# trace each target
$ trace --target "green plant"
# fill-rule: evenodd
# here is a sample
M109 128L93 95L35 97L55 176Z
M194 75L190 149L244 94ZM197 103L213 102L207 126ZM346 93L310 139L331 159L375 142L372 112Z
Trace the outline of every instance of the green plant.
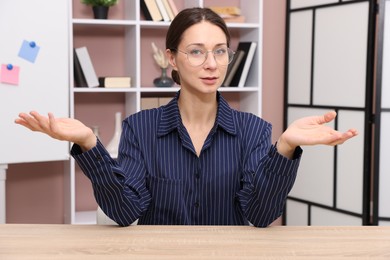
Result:
M118 3L118 0L81 0L81 3L92 6L108 6L106 7L112 6Z

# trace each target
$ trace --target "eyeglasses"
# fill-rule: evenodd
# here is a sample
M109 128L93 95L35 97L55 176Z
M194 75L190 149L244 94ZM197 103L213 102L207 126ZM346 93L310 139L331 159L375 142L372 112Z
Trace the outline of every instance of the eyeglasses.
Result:
M213 54L214 58L219 65L226 66L232 61L234 56L235 52L225 46L218 47L213 50L210 51L205 50L205 49L198 46L191 46L186 49L186 51L182 51L177 49L177 51L181 53L186 54L187 58L187 59L192 66L200 66L204 64L206 62L209 51L210 52Z

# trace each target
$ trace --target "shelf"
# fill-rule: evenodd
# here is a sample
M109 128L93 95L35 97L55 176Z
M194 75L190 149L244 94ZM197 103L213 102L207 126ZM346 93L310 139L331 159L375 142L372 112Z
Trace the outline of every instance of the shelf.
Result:
M164 22L144 21L140 21L138 22L134 20L114 20L110 19L106 20L90 19L77 19L77 18L72 20L73 25L80 25L103 26L122 26L135 25L139 24L141 28L148 28L152 29L161 28L165 28L169 27L170 23L171 22ZM258 28L258 24L256 23L227 23L228 27L231 29L256 29Z
M135 92L138 90L135 88L73 88L73 92L78 93L99 93L116 92Z
M113 25L116 26L120 26L133 25L137 24L137 22L133 20L114 20L110 19L106 20L92 19L72 19L73 25L82 25L103 26L109 25L109 26Z

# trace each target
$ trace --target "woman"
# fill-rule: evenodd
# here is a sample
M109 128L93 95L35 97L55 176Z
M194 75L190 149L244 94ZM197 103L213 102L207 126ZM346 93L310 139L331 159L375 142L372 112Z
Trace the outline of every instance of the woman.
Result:
M131 115L123 121L123 128L117 161L112 159L101 143L87 126L74 119L55 118L50 112L47 118L33 111L29 114L21 113L15 122L34 131L43 132L54 138L74 142L71 154L92 183L96 200L105 213L123 227L139 219L138 224L240 225L252 224L259 227L266 227L282 214L286 198L294 183L302 151L300 146L320 144L333 145L341 144L358 133L354 129L341 133L323 125L336 117L335 111L321 116L306 117L296 121L282 134L275 145L271 144L271 125L253 114L236 111L231 108L217 90L223 83L228 65L234 55L229 48L230 35L223 20L208 8L190 8L180 12L172 22L166 36L166 53L173 70L172 78L182 87L170 104L156 109L147 110Z

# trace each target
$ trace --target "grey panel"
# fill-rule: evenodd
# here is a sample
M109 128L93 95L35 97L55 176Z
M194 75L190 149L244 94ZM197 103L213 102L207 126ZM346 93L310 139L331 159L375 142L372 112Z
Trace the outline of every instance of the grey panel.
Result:
M317 207L312 207L312 212L311 225L316 226L358 226L362 224L362 221L360 217L356 217L348 215L334 211Z
M286 204L286 210L288 218L287 219L286 225L295 226L307 226L309 222L308 221L308 206L306 203L302 203L291 200L288 200Z
M390 112L382 112L381 117L380 151L379 180L379 217L390 217L390 187L389 189L390 183L390 134L389 136L390 130Z
M311 11L294 12L291 15L289 47L289 63L288 80L289 84L288 93L288 102L298 104L310 104L311 67L312 43L312 20L313 12Z
M390 70L390 48L389 50L390 44L390 16L386 15L384 18L383 44L382 66L382 70L381 95L381 104L382 108L390 108L390 73L388 73ZM390 14L390 3L389 5L387 1L385 7L385 12L386 14Z
M356 128L360 134L342 145L338 145L337 162L337 208L346 210L357 213L362 213L363 188L364 144L364 124L365 116L364 112L358 111L349 111L343 110L338 112L338 129L343 132L352 127Z
M292 9L297 8L301 8L314 6L326 4L336 3L339 1L337 0L292 0L291 3L291 7Z
M361 3L318 9L316 14L315 38L314 61L313 97L314 105L325 105L344 106L365 107L366 70L367 48L368 20L368 2L361 2Z

